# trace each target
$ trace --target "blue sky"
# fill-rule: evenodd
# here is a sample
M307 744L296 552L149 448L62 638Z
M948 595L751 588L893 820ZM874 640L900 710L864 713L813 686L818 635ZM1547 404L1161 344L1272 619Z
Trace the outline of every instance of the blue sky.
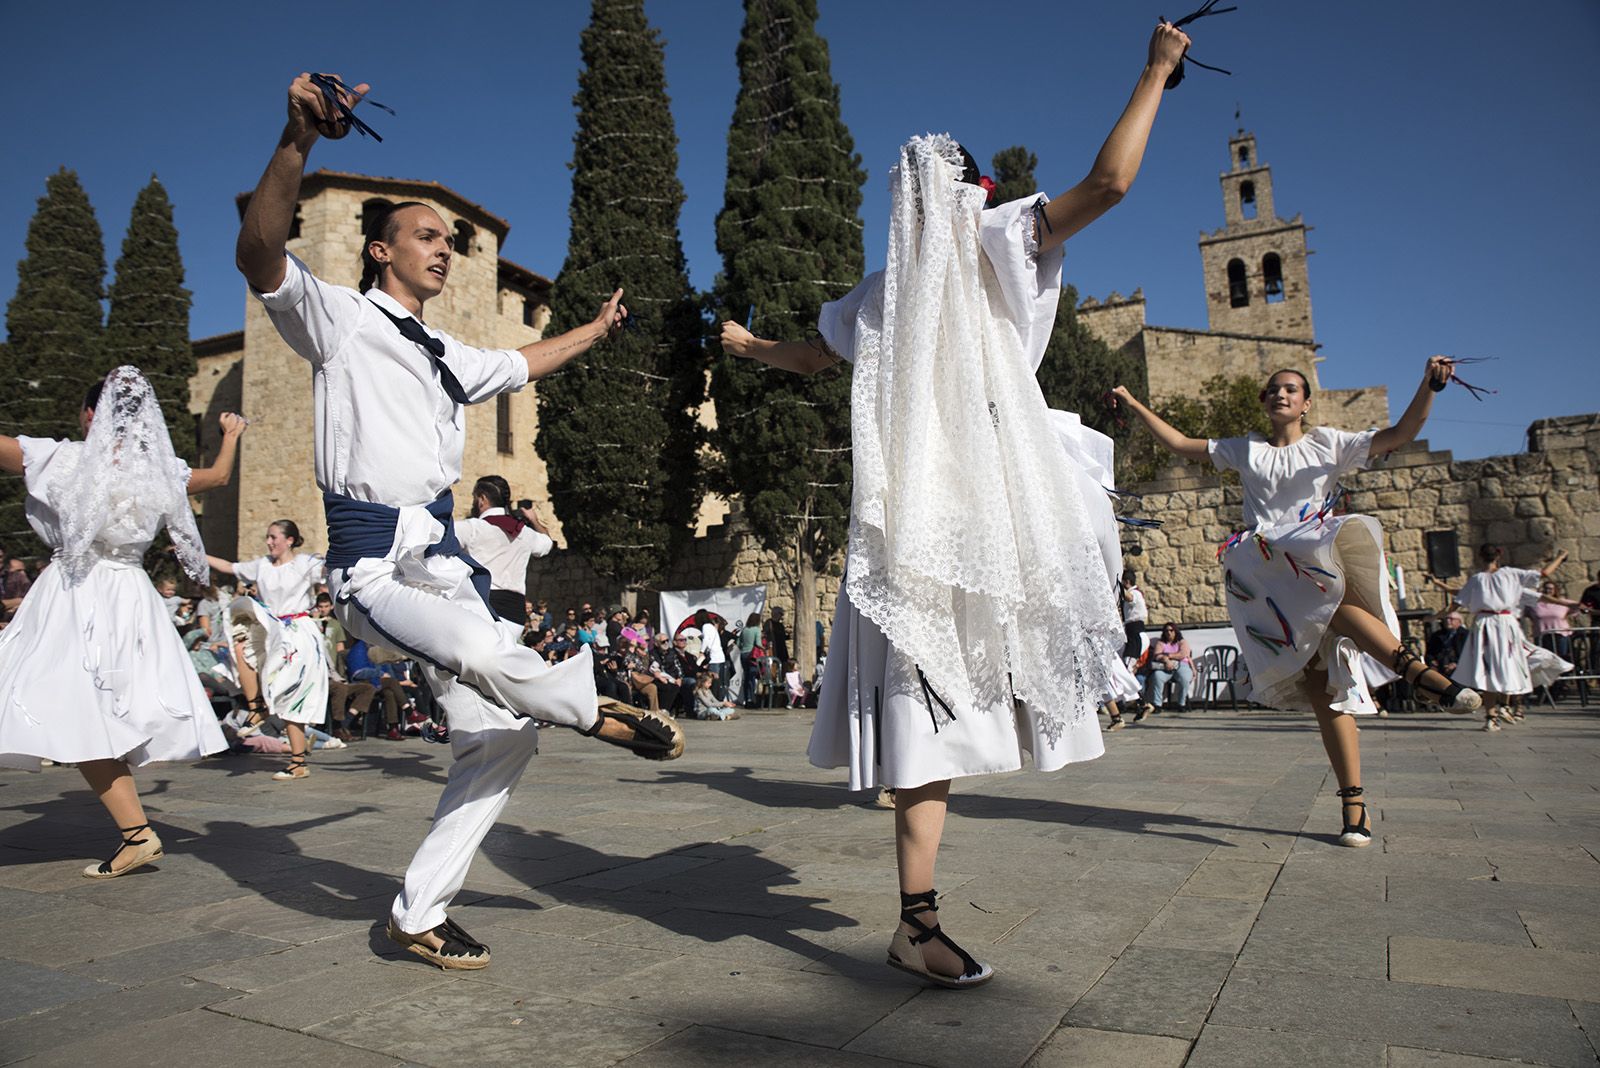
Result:
M1194 25L1195 55L1236 72L1232 79L1196 70L1165 100L1140 179L1122 206L1068 244L1067 279L1088 295L1144 288L1151 323L1203 328L1205 312L1196 236L1222 224L1219 183L1237 105L1272 171L1279 214L1303 213L1312 230L1311 288L1325 386L1390 385L1396 416L1431 352L1499 357L1469 379L1501 391L1481 405L1456 389L1441 395L1424 436L1464 458L1519 450L1531 419L1600 410L1592 317L1600 220L1593 193L1600 157L1593 58L1600 50L1600 5L1590 0L1539 0L1538 4L1240 1L1241 11ZM313 166L440 180L513 222L504 255L546 275L558 272L565 249L579 33L590 11L585 2L325 5L293 9L199 3L46 5L5 2L12 104L4 120L7 165L0 174L0 262L21 259L26 226L47 175L62 164L78 170L98 213L113 263L136 191L156 172L174 199L198 337L239 328L246 296L232 265L235 193L252 187L281 126L284 87L300 69L340 70L400 113L368 115L386 139L319 145ZM885 171L909 134L949 129L981 159L1020 142L1039 154L1042 186L1056 192L1081 178L1131 90L1154 17L1180 8L1107 0L986 6L937 0L818 0L845 115L869 173L864 209L869 266L883 261ZM647 13L663 34L687 200L681 226L694 284L709 286L719 266L712 233L725 175L725 134L738 83L733 57L743 12L737 0L647 0ZM10 300L16 275L0 271L0 300Z

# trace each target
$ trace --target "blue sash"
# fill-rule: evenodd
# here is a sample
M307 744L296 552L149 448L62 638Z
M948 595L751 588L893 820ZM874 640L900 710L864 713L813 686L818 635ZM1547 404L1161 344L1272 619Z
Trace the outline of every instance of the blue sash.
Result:
M381 559L387 556L393 544L400 509L378 503L357 501L331 492L325 492L323 498L329 541L325 561L328 569L349 569L365 558ZM444 556L457 558L470 567L472 584L493 617L498 619L490 602L490 575L488 570L464 551L454 531L452 493L448 488L426 507L427 512L444 526L443 537L424 551L425 557Z

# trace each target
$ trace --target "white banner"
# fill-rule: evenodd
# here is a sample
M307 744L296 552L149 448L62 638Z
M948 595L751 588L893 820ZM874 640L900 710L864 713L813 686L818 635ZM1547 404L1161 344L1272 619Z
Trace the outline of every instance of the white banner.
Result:
M662 591L659 596L659 625L667 633L673 633L685 619L692 617L697 610L703 608L721 617L724 622L735 621L741 624L753 613L764 613L766 585L747 586L700 590Z

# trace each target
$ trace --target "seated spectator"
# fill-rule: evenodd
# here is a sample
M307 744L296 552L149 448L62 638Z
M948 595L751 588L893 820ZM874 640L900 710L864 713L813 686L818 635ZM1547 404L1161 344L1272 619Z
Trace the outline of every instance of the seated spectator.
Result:
M691 681L694 677L695 666L686 653L686 641L682 636L672 639L662 632L655 636L655 646L649 668L650 673L656 682L660 702L673 716L692 714L693 701Z
M368 643L358 639L350 643L346 656L346 676L349 681L367 683L375 688L377 701L381 702L384 730L375 732L390 740L400 740L402 736L401 726L403 716L412 706L406 683L415 688L406 675L405 666L401 661L389 660L375 664ZM356 736L364 733L363 715L346 718L344 726Z
M1169 622L1163 626L1159 635L1151 644L1141 670L1145 677L1142 708L1135 722L1154 711L1161 705L1166 686L1175 679L1177 684L1174 706L1179 711L1184 710L1193 678L1192 656L1189 644L1176 624Z
M734 707L733 702L717 698L713 688L715 677L710 671L702 671L697 678L694 694L696 714L697 718L722 721L740 718L740 714Z
M802 679L799 670L797 662L791 659L785 662L785 670L784 677L787 699L787 707L791 708L806 707L811 707L812 694L810 689Z
M645 656L643 642L637 643L624 637L619 644L619 651L629 684L634 694L643 696L646 700L648 708L652 711L661 711L660 701L661 695L655 676L650 671L650 660Z
M1425 658L1428 666L1448 677L1455 671L1468 636L1460 610L1451 609L1444 614L1444 626L1430 634L1427 639Z
M26 560L19 556L6 558L4 575L0 579L0 604L3 604L4 614L8 617L14 613L31 586L33 581L28 574Z

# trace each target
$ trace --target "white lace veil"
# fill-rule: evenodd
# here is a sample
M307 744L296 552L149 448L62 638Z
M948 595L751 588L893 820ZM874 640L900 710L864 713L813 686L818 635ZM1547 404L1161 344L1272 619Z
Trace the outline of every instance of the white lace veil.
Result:
M912 138L892 171L890 236L882 302L866 301L857 319L852 394L854 486L847 577L851 599L921 671L952 712L1010 713L1013 696L1027 701L1052 744L1071 723L1093 714L1108 686L1108 664L1124 640L1076 480L1062 476L1066 460L1021 340L979 243L985 190L959 181L963 166L956 143L945 134Z
M46 496L61 520L62 541L57 566L64 567L69 583L81 582L98 559L121 546L146 545L164 525L168 530L185 573L204 585L210 576L205 552L187 497L187 466L176 457L157 399L150 384L136 367L122 365L106 376L90 427L73 468L52 479Z

